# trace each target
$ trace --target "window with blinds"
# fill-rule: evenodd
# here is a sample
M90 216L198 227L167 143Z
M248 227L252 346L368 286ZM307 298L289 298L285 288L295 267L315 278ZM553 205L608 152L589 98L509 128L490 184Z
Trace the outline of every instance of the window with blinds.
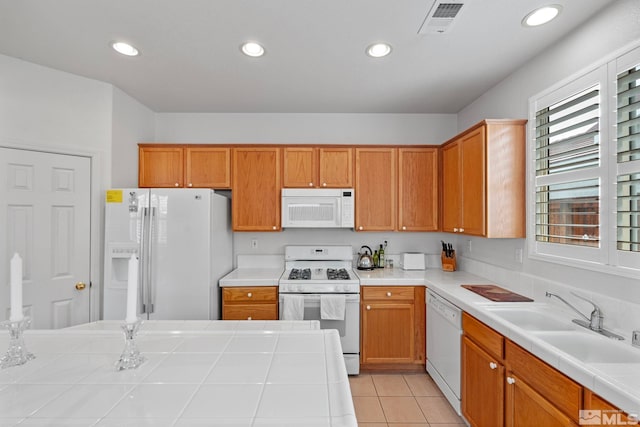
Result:
M600 167L600 88L596 85L537 111L535 117L535 170L536 174L535 225L536 240L540 242L599 247L600 241L600 178L585 177L585 170Z
M617 179L617 207L616 211L617 233L617 249L623 251L640 252L640 65L621 73L617 77L617 151L618 173L625 171L630 173L618 174Z

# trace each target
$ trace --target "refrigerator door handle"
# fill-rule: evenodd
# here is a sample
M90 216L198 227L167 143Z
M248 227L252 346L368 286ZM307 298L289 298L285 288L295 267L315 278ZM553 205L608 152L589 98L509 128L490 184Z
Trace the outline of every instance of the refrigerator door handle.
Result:
M153 279L152 275L153 269L153 251L154 241L153 237L156 225L156 207L150 207L150 213L148 235L148 246L147 244L148 252L148 258L147 262L148 270L148 275L147 279L148 285L148 293L147 300L148 308L147 313L154 313L154 298Z
M148 211L148 207L142 207L141 213L140 242L138 255L139 257L139 285L138 289L139 305L141 305L141 313L146 313L145 290L147 274L147 266L146 241L147 233Z

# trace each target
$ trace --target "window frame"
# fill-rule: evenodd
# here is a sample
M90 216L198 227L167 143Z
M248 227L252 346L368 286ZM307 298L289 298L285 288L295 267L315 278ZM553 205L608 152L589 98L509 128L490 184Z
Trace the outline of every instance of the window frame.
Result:
M636 173L640 172L640 161L636 161L618 164L616 147L617 139L617 75L640 63L640 48L636 42L635 46L617 52L609 57L529 98L527 136L527 236L528 258L630 277L637 277L640 266L640 252L630 252L617 250L617 176L632 172ZM599 134L600 166L548 175L536 176L536 113L540 110L596 85L600 88L600 130ZM600 198L599 207L599 226L600 244L598 248L592 247L536 241L536 192L538 186L576 181L598 177Z

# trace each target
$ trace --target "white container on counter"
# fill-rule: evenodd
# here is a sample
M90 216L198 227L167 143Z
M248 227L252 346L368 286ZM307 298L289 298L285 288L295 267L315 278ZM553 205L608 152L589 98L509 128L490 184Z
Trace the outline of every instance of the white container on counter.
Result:
M425 270L425 257L424 253L410 252L412 253L402 253L401 255L400 262L402 269L407 270Z

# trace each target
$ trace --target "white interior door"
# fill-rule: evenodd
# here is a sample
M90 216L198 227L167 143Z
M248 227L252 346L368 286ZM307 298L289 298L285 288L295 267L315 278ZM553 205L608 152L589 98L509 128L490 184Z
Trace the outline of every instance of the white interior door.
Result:
M0 316L8 319L10 302L9 271L10 259L16 251L23 258L23 300L25 316L31 316L31 327L41 329L65 327L90 321L90 206L91 160L87 157L47 153L27 150L0 148L0 278L5 286L0 286L0 307L4 312Z

